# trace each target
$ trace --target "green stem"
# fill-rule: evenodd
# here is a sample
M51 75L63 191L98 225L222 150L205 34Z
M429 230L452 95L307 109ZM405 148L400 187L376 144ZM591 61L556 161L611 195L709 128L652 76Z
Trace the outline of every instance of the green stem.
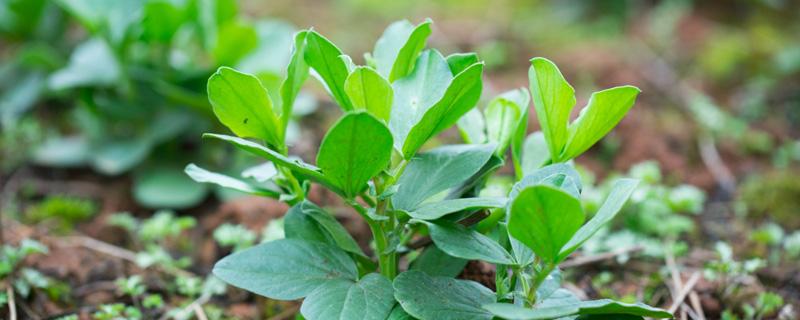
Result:
M533 277L533 282L529 289L531 291L527 291L528 302L532 305L536 303L536 292L541 285L549 274L553 271L556 266L554 263L545 262L545 264L541 270L537 272L534 278Z

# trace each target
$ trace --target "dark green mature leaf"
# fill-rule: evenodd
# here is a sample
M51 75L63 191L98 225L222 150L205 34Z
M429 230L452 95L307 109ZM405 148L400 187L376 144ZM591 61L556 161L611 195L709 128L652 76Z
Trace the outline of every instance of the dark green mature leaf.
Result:
M474 107L480 97L482 86L481 76L483 69L483 63L477 63L456 75L448 87L446 92L438 102L427 110L419 121L410 130L403 145L402 152L406 159L410 159L423 144L432 137L448 128L457 122L458 119Z
M274 111L272 102L266 90L255 76L239 72L231 68L221 67L208 79L208 95L215 114L223 124L240 137L262 139L272 146L280 146L284 145L282 126Z
M212 183L223 187L232 189L249 194L269 197L279 199L280 192L249 183L245 181L222 174L206 170L194 164L188 164L184 171L187 175L196 182L205 183Z
M569 127L569 134L564 154L559 158L563 160L568 160L576 157L587 150L604 136L620 122L624 116L633 105L637 96L641 92L638 88L631 86L621 86L593 93L586 107L581 112L579 116Z
M467 260L451 256L441 250L434 244L426 247L423 251L413 262L409 270L415 270L424 272L431 276L435 276L454 277L461 273L461 272L469 261Z
M282 108L280 120L284 129L284 133L292 114L294 103L301 88L308 77L309 73L309 67L304 58L306 45L307 31L300 31L295 36L294 45L290 61L287 70L286 78L280 88Z
M343 54L341 50L323 36L314 31L308 31L306 38L306 44L305 59L308 65L315 70L322 79L324 83L335 100L344 111L348 111L353 110L353 106L344 89L344 84L349 73L347 65L340 57Z
M338 279L327 282L315 290L304 300L300 311L305 318L319 320L349 320L353 319L374 320L386 320L395 305L392 283L382 275L375 273L371 273L355 282L344 279Z
M474 53L455 53L450 55L446 58L452 74L457 74L463 71L468 67L474 64L479 62L478 54Z
M392 147L392 135L388 128L379 120L367 113L361 112L349 113L340 119L329 131L323 139L317 158L317 163L326 177L340 188L347 197L355 197L366 188L369 180L387 167L391 157Z
M284 227L287 238L294 239L301 239L309 241L316 241L336 246L348 252L363 256L366 256L356 242L343 226L332 216L316 205L308 201L304 201L295 205L289 209L284 218Z
M436 220L448 214L466 210L472 210L490 208L500 208L506 206L508 199L506 198L460 198L458 199L450 199L424 204L412 211L408 212L409 215L414 218L424 220Z
M336 247L319 243L293 239L282 239L261 244L238 252L224 258L215 264L213 274L231 285L274 299L283 300L293 300L307 296L320 286L331 280L338 279L355 280L357 276L356 265L345 252Z
M452 256L469 260L481 260L497 264L501 264L510 265L515 263L511 254L507 251L498 243L492 239L476 231L467 229L463 226L451 222L443 221L438 222L426 222L432 239L438 248L443 251Z
M552 157L555 162L563 162L560 157L568 139L567 125L569 121L570 113L576 102L574 90L565 79L554 63L544 58L533 58L531 62L531 67L529 73L530 88L535 109Z
M426 111L439 101L445 93L453 78L445 59L437 50L425 50L416 61L415 66L410 74L393 82L394 97L389 125L395 140L395 146L398 150L402 150L407 137L413 126L420 121Z
M348 77L345 83L345 90L351 101L355 109L367 110L371 114L387 123L389 122L393 98L393 93L391 84L373 69L368 67L356 67Z
M420 271L407 271L399 275L394 281L395 297L407 313L417 318L425 320L433 319L440 320L491 320L493 315L480 307L495 301L495 295L492 291L476 282L464 280L459 280L447 277L432 277Z
M437 148L425 153L420 154L410 160L404 172L398 180L399 187L397 192L392 198L393 207L400 210L411 211L428 198L438 193L461 184L478 171L492 156L494 149L494 145L450 145Z
M521 156L521 169L524 176L531 174L546 164L550 157L547 143L542 132L540 131L536 131L528 136L524 141Z
M591 220L578 230L572 238L564 247L559 254L561 261L583 244L603 226L612 220L622 208L625 203L632 194L638 184L638 180L632 179L620 179L613 184L611 191L606 200Z
M508 225L509 233L532 249L537 256L548 262L558 264L559 252L581 226L584 221L584 215L580 201L564 191L545 185L535 185L523 189L513 201L510 208L510 215Z
M225 135L207 133L202 136L205 138L214 138L228 142L243 150L271 161L278 166L286 167L305 178L312 179L324 185L333 191L340 194L343 192L333 182L323 175L320 169L314 166L297 160L293 160L281 154L256 143L236 137Z
M409 74L412 70L417 57L424 48L427 39L431 32L431 21L427 20L416 27L406 20L402 20L393 23L386 29L381 37L376 43L373 54L378 72L392 82Z

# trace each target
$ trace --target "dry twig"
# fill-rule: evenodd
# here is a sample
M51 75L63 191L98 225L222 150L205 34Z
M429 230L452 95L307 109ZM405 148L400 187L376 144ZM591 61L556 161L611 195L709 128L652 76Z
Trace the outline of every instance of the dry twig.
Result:
M10 283L7 287L6 291L8 299L9 317L10 320L16 320L17 318L16 307L14 291L11 286Z

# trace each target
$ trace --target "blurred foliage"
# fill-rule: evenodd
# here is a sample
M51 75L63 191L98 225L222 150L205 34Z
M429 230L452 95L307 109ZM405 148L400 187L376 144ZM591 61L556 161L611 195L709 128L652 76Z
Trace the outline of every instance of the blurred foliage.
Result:
M53 223L56 230L63 233L71 231L76 223L87 220L97 213L98 209L96 204L90 200L69 196L51 195L26 209L25 219L31 223L48 222Z

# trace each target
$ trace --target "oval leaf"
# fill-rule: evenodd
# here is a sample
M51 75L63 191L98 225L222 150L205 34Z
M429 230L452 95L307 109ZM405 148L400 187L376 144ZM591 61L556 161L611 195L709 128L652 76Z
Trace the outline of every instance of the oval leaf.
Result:
M274 146L279 146L284 144L282 129L278 118L273 110L272 102L266 90L255 76L239 72L231 68L221 67L209 78L207 87L209 99L213 107L214 113L221 122L237 135L241 137L261 139Z
M467 210L472 210L488 208L499 208L504 207L507 203L507 198L460 198L458 199L450 199L424 204L418 208L408 213L411 217L422 220L435 220L452 213Z
M315 70L326 86L329 92L342 109L346 111L354 110L351 102L345 92L344 88L344 84L349 73L346 63L339 57L343 55L341 50L332 43L326 38L318 33L313 31L308 31L306 38L306 42L305 59L307 64Z
M366 67L357 67L348 77L345 83L345 90L351 101L355 109L367 110L371 114L387 123L388 123L390 115L393 96L391 84L373 69Z
M508 265L515 264L510 253L494 240L476 231L467 229L461 225L443 221L435 223L427 223L431 237L438 248L450 255L456 257L471 260L483 260L491 263Z
M574 90L565 79L555 64L546 58L533 58L531 62L531 67L529 71L530 88L535 110L554 162L562 162L560 156L566 144L568 135L567 128L571 111L576 102Z
M395 305L392 283L382 275L375 273L370 273L356 282L343 279L328 281L312 292L303 302L300 311L305 318L319 320L348 320L352 319L373 320L386 320Z
M532 249L537 256L550 263L558 264L559 252L581 226L584 221L584 215L580 201L562 190L546 185L536 185L524 189L513 201L511 205L508 225L509 233L514 237Z
M336 279L356 280L357 274L356 265L344 251L330 245L293 239L283 239L269 242L247 249L238 252L224 258L215 264L213 271L214 275L232 285L272 299L285 300L294 300L304 297L328 281Z
M343 117L331 128L323 139L317 158L317 163L326 177L340 188L345 196L353 198L367 187L367 182L387 166L391 158L392 146L392 136L388 129L381 121L366 113L358 112L348 114Z
M294 239L302 239L310 241L316 241L336 246L348 252L363 256L365 255L356 242L343 226L332 216L316 205L308 201L304 201L293 206L286 214L284 218L284 228L287 238Z
M188 164L184 171L194 181L202 183L210 183L249 194L270 197L275 199L279 198L281 193L278 191L265 188L222 174L206 170L194 164Z
M459 280L447 277L432 277L420 271L409 271L401 274L394 280L395 297L407 313L419 319L454 320L492 320L492 314L480 307L483 305L495 302L495 295L492 291L476 282L464 280Z

